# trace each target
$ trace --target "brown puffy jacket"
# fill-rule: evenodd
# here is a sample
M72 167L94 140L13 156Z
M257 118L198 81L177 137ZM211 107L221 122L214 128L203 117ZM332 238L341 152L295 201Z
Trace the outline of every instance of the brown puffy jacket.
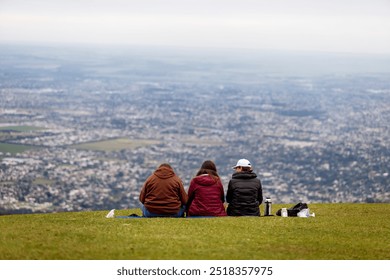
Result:
M183 186L182 182L170 167L162 166L155 170L153 174L146 180L142 188L139 199L147 209L149 212L156 214L175 214L179 212L181 206L186 204L188 198Z

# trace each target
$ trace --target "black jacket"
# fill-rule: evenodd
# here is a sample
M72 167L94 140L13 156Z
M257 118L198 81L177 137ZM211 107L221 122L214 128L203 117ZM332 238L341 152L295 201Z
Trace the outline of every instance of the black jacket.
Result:
M259 207L263 200L262 190L262 186L260 181L255 173L251 172L240 172L232 174L232 178L229 182L226 200L229 204L227 210L227 214L230 216L260 216L260 211Z

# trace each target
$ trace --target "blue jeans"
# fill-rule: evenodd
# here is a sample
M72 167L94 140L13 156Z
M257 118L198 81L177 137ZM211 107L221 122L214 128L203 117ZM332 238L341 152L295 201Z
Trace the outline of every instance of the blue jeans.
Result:
M142 206L142 212L144 217L150 217L148 218L157 217L166 217L179 218L184 216L185 208L184 204L180 209L178 213L174 214L156 214L149 211L147 209L143 204Z

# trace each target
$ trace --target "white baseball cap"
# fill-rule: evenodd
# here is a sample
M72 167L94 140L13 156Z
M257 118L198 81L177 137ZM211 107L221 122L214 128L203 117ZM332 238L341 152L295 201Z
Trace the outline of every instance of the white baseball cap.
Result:
M234 169L238 167L251 167L251 163L246 159L240 159L234 167L231 167Z

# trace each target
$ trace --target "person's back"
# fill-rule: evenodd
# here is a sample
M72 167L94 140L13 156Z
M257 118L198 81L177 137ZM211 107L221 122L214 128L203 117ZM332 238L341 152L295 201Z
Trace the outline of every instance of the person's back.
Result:
M170 165L166 164L161 164L145 182L140 194L140 200L144 207L144 216L159 216L182 215L178 213L182 210L182 206L186 204L187 200L187 194L186 194L181 181L176 175Z
M188 192L188 212L187 212L189 216L226 216L224 205L224 192L222 184L220 178L207 174L202 174L192 179L190 185Z
M226 199L229 204L227 210L227 214L230 216L260 216L260 211L259 207L262 202L263 198L262 193L262 186L260 181L257 176L253 171L249 161L243 159L238 161L237 165L233 168L237 171L232 175L232 178L229 182L227 194Z

